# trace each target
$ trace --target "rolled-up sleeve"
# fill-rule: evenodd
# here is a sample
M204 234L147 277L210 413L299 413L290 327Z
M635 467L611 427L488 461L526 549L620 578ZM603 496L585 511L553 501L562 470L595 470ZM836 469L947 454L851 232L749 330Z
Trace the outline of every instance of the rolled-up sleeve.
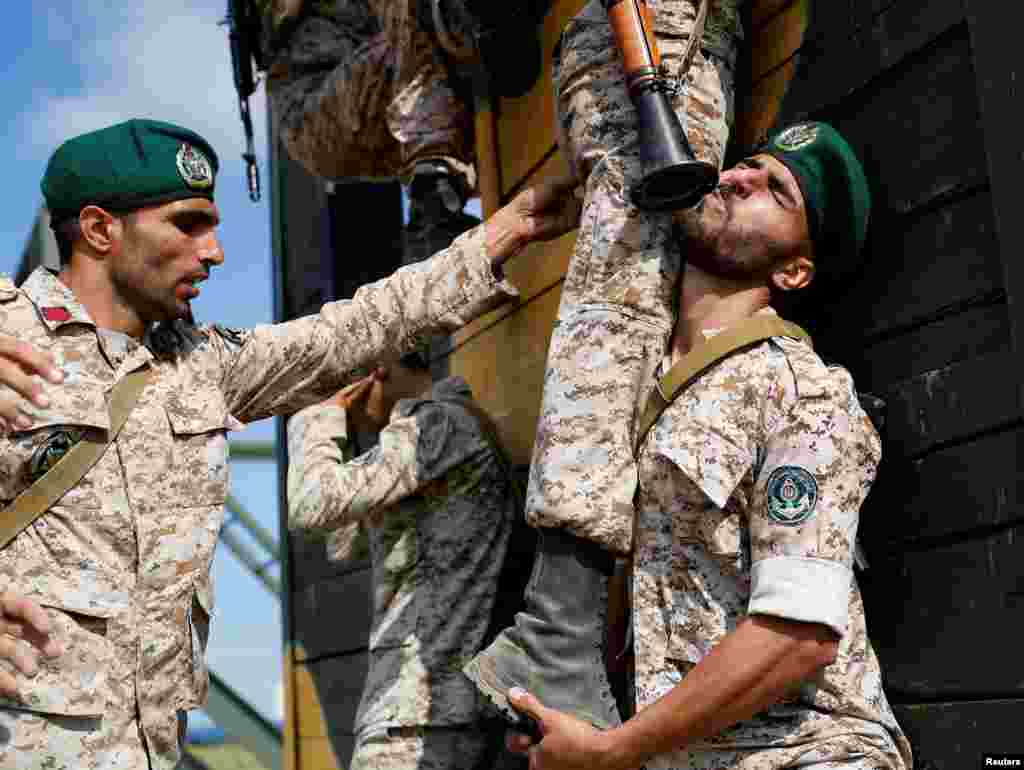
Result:
M818 397L799 399L769 432L754 490L750 514L752 571L748 614L764 614L792 620L825 624L841 636L847 631L853 560L860 508L874 480L880 456L879 439L848 384L842 380Z

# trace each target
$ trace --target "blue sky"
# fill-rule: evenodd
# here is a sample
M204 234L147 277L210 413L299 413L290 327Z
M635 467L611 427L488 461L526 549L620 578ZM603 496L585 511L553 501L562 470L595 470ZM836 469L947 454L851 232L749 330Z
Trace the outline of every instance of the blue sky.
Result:
M0 129L5 184L0 196L0 272L14 274L40 202L39 182L52 149L69 136L133 117L149 117L181 123L206 136L219 154L222 171L217 182L217 201L222 217L220 232L227 260L204 287L194 307L198 319L245 327L273 320L268 202L250 203L244 184L243 137L233 85L225 28L217 25L225 12L226 0L143 0L109 3L96 0L39 0L7 6L0 34L0 60L6 116ZM280 718L281 637L280 606L220 545L216 558L217 609L209 651L210 666L270 718ZM278 533L276 471L271 463L232 462L232 491L270 532ZM261 90L253 100L261 172L267 183L264 97ZM232 437L246 440L273 439L274 425L265 420Z

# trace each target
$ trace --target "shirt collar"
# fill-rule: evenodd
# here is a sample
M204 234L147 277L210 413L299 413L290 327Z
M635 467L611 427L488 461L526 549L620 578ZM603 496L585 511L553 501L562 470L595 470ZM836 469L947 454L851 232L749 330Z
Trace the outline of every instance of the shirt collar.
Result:
M21 289L37 309L40 317L51 332L69 323L80 323L95 327L95 323L91 318L84 306L75 297L71 289L62 282L52 270L39 266L22 284Z

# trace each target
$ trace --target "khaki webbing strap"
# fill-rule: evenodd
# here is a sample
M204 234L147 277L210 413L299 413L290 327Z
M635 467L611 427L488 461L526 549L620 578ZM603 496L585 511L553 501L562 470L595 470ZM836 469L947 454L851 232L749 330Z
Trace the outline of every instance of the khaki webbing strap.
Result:
M112 389L109 408L110 416L110 428L105 441L84 438L76 444L47 472L19 495L0 515L0 551L4 548L19 534L47 511L70 490L78 484L103 455L116 438L136 405L143 390L150 380L154 370L148 368L127 375Z
M698 8L695 20L678 72L679 86L685 85L687 75L692 65L693 59L703 39L708 11L709 0L702 0Z
M661 414L689 384L710 367L739 350L772 337L790 337L811 342L810 336L799 326L775 316L754 316L708 339L688 352L660 379L648 399L641 418L636 447L638 452L644 439Z

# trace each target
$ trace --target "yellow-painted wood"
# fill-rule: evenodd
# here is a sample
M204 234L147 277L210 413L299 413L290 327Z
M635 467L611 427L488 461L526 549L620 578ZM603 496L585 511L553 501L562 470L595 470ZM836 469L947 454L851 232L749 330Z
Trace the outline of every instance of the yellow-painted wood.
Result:
M548 344L560 297L560 285L556 285L481 333L452 354L450 361L452 373L461 375L470 383L477 399L496 421L507 449L516 464L527 464L530 458L539 409Z
M301 724L297 716L295 704L295 685L294 678L295 658L292 644L285 644L283 660L283 701L284 721L282 735L282 770L298 770L298 734Z
M541 33L543 70L530 91L520 98L500 100L497 133L500 158L502 192L506 195L523 182L526 177L556 145L555 130L555 111L551 80L551 55L565 25L585 4L585 0L555 0L545 19Z
M797 0L782 12L774 16L760 29L755 34L751 42L751 66L752 82L756 84L759 80L772 72L785 62L791 60L803 42L807 24L810 0Z
M453 342L457 347L478 335L482 331L516 310L518 306L528 302L534 297L547 290L564 277L575 241L576 230L553 241L532 244L508 261L504 266L506 277L521 291L518 303L508 303L475 320L453 336ZM555 153L537 173L528 179L531 184L557 176L564 172L565 166L561 153Z
M299 727L297 734L300 739L322 737L326 737L330 734L323 716L323 709L313 677L307 666L303 664L295 664L294 669L295 705L294 705Z
M759 34L759 29L770 19L782 9L789 5L793 4L796 0L755 0L751 4L751 32L754 36Z
M329 739L324 737L322 738L301 738L299 744L299 755L302 759L298 770L332 770L339 766Z

